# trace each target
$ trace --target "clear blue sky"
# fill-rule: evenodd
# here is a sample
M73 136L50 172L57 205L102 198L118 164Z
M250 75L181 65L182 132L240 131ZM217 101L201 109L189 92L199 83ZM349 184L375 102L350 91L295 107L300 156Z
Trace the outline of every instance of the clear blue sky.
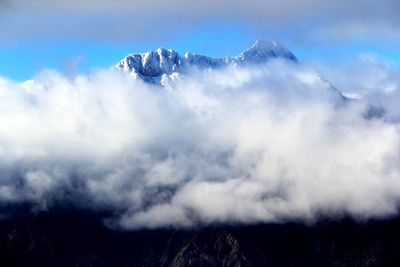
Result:
M115 42L111 41L80 40L76 38L61 39L57 38L38 39L32 38L27 41L4 43L0 44L0 75L18 81L23 81L31 78L43 69L54 69L69 74L86 72L96 68L108 67L117 62L127 54L134 52L143 52L160 47L171 48L181 53L188 51L214 56L235 55L241 52L251 45L258 38L268 38L278 40L288 47L300 60L314 60L332 63L339 61L348 60L362 54L368 53L384 59L396 64L400 63L400 54L399 43L386 41L382 42L366 38L333 42L318 43L294 42L289 33L269 31L257 31L250 27L237 24L220 23L193 28L193 30L168 38L150 41L136 41L132 40Z

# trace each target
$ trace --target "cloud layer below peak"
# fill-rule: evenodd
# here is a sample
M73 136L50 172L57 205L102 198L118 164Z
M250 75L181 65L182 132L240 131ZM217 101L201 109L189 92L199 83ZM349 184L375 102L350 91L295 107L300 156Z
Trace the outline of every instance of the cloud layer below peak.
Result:
M357 92L365 92L358 100L346 101L312 69L296 64L274 61L262 67L232 67L212 72L204 71L181 77L173 81L166 88L149 85L118 72L106 70L70 78L51 71L44 72L32 81L22 84L17 84L5 79L0 79L0 202L4 205L32 204L34 210L50 210L60 205L73 205L77 207L111 212L110 223L127 229L166 226L184 227L214 223L250 223L295 220L315 221L321 215L331 217L347 215L363 219L397 214L400 197L400 160L399 110L393 103L400 100L398 90L382 90L378 88L368 92L359 84ZM366 113L372 106L378 106L387 110L378 117L367 119ZM399 84L391 75L399 71L388 67L386 80ZM351 91L355 84L342 80L341 85ZM332 73L340 77L340 70ZM381 67L371 64L368 68Z

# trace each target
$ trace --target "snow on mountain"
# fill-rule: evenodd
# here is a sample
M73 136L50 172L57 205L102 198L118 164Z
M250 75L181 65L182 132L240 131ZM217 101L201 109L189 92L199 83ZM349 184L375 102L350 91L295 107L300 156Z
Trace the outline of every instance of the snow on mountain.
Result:
M263 63L272 58L283 58L294 61L297 61L297 59L292 52L291 52L286 48L282 45L275 41L268 41L261 39L259 39L247 50L242 53L233 60L239 63Z
M264 63L273 58L281 58L293 61L297 61L297 57L282 45L274 41L270 41L259 39L247 50L235 57L229 57L215 58L193 53L187 53L183 56L179 55L175 50L160 48L155 51L151 51L144 53L136 53L128 55L114 67L128 73L137 78L140 78L147 82L156 83L160 83L163 77L175 74L184 73L189 68L212 69L232 65L255 64Z

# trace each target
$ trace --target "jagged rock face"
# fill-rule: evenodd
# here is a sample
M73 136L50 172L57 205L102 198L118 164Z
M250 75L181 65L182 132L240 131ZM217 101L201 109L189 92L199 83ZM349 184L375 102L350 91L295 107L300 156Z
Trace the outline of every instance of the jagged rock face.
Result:
M200 233L193 233L191 237L177 246L178 250L167 253L173 256L169 258L165 258L164 263L171 267L176 266L210 266L215 267L220 266L233 267L248 266L249 264L246 259L241 250L239 241L227 231L222 230L220 231L216 231L211 237L206 235L204 236ZM167 245L167 252L170 248ZM169 242L170 245L173 242ZM179 241L179 239L174 241Z
M213 69L231 65L257 64L265 63L272 58L281 58L297 62L297 59L291 52L281 45L276 42L271 41L267 41L260 39L255 42L248 50L235 57L230 57L214 58L199 54L187 53L182 57L176 52L170 49L168 50L160 48L155 51L150 51L146 53L138 54L131 54L126 57L117 64L116 68L131 74L135 77L140 78L147 82L158 83L163 75L170 75L174 73L185 73L189 68L209 69Z
M128 56L121 61L118 66L127 71L132 71L143 76L155 77L159 77L163 74L170 74L178 70L183 63L181 57L174 51L160 48L156 51L151 51L147 53L143 54L132 54Z
M169 229L126 231L120 231L108 228L102 223L100 215L83 212L64 212L57 213L46 213L0 221L0 266L61 267L68 266L83 267L124 266L175 267L197 267L306 266L329 266L333 267L344 266L400 266L400 219L359 224L353 221L327 222L312 226L293 224L246 226L223 226L194 229Z

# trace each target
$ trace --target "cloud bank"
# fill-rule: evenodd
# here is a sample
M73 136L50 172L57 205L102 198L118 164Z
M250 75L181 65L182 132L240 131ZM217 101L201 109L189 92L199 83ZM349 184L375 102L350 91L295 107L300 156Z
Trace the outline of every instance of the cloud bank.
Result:
M0 201L2 206L28 203L33 206L33 211L50 210L62 205L108 212L109 224L127 229L165 227L187 227L217 223L241 223L280 222L288 220L315 221L322 215L334 218L350 215L358 219L364 219L388 216L397 214L400 194L399 108L392 104L400 100L398 90L374 90L374 99L364 95L356 101L346 101L312 69L296 64L275 61L261 67L232 67L217 71L204 71L175 79L165 88L149 85L112 70L102 70L88 75L69 78L55 72L45 71L33 81L17 84L4 78L0 79ZM370 106L379 105L387 110L383 115L367 119L366 112ZM342 82L342 89L350 91L355 84ZM379 98L379 103L370 100Z
M217 22L232 23L250 25L256 29L269 32L273 30L280 32L287 32L297 43L301 40L314 42L323 40L327 41L360 38L371 38L379 40L394 39L398 41L400 37L398 30L400 23L399 17L400 3L396 0L356 0L350 1L308 0L290 1L254 0L245 2L238 0L205 1L183 0L172 1L160 0L139 1L111 0L90 1L38 0L34 1L14 0L3 0L0 4L1 17L0 38L6 41L14 40L18 41L37 38L42 39L54 38L61 39L75 38L88 40L116 42L121 41L137 41L162 40L178 36L183 32L187 32L198 26L213 24Z

